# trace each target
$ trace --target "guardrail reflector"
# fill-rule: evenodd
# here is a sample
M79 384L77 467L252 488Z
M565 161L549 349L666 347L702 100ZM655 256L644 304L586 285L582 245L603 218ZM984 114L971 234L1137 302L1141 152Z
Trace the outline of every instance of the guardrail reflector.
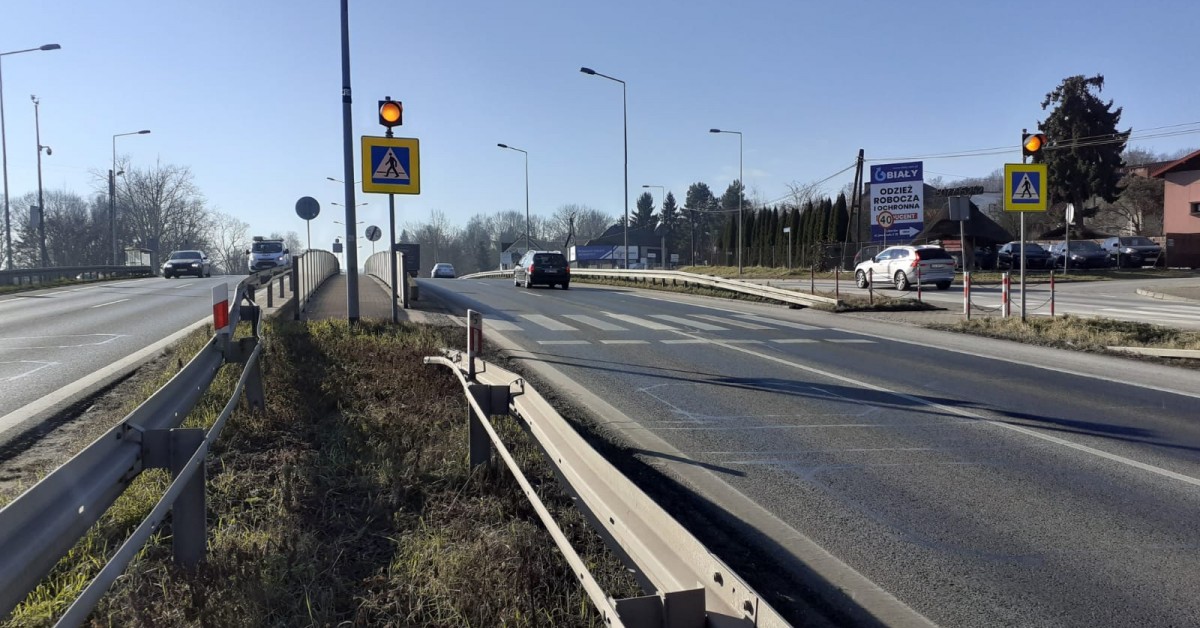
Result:
M224 283L213 287L213 309L214 331L217 333L225 333L229 324L229 313L228 288Z

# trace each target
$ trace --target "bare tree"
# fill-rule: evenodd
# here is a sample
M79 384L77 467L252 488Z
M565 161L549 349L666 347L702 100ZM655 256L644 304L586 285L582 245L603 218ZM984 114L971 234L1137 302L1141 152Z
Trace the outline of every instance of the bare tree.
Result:
M158 163L143 170L124 166L125 174L117 188L117 199L120 237L127 243L137 243L158 253L176 249L209 248L207 239L209 219L203 196L195 185L189 167ZM152 254L152 264L158 264L157 255Z
M226 274L239 274L247 271L247 260L246 251L250 245L248 234L249 224L231 215L218 212L213 212L208 239L211 243L209 251L210 256L221 268Z

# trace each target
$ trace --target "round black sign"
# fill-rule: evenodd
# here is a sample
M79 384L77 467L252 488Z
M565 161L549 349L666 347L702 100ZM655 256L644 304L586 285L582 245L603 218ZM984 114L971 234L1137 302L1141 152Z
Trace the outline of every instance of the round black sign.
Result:
M296 203L295 209L298 216L303 219L307 220L311 220L315 218L319 215L320 207L318 201L311 197L306 196L300 198Z
M368 240L374 242L380 239L382 234L381 229L377 226L371 225L366 228L365 233Z

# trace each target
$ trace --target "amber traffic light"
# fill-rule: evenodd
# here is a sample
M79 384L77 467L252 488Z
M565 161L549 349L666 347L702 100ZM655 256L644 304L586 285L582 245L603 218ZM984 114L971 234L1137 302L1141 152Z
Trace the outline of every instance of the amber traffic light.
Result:
M390 129L392 127L402 125L403 107L401 101L392 101L389 96L385 98L387 99L379 101L379 124Z
M1022 144L1024 156L1035 156L1040 154L1046 144L1046 135L1042 133L1031 134L1027 133L1023 133L1023 140Z

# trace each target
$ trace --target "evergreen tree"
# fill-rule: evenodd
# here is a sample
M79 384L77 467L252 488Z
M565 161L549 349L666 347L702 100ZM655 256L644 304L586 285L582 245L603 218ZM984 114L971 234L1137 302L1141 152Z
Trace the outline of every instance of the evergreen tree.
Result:
M1066 78L1054 91L1047 94L1042 104L1043 110L1054 107L1048 118L1037 127L1047 135L1048 147L1041 152L1038 160L1048 164L1050 202L1072 202L1077 209L1074 223L1081 224L1082 217L1094 214L1085 204L1095 196L1112 203L1118 196L1123 152L1130 133L1129 129L1122 132L1117 129L1122 111L1120 107L1113 109L1113 101L1104 102L1096 95L1103 89L1103 75L1089 76L1077 75Z
M630 221L630 228L639 228L646 227L652 229L656 227L658 223L658 217L653 214L655 208L652 195L646 191L638 197L636 204L636 209Z

